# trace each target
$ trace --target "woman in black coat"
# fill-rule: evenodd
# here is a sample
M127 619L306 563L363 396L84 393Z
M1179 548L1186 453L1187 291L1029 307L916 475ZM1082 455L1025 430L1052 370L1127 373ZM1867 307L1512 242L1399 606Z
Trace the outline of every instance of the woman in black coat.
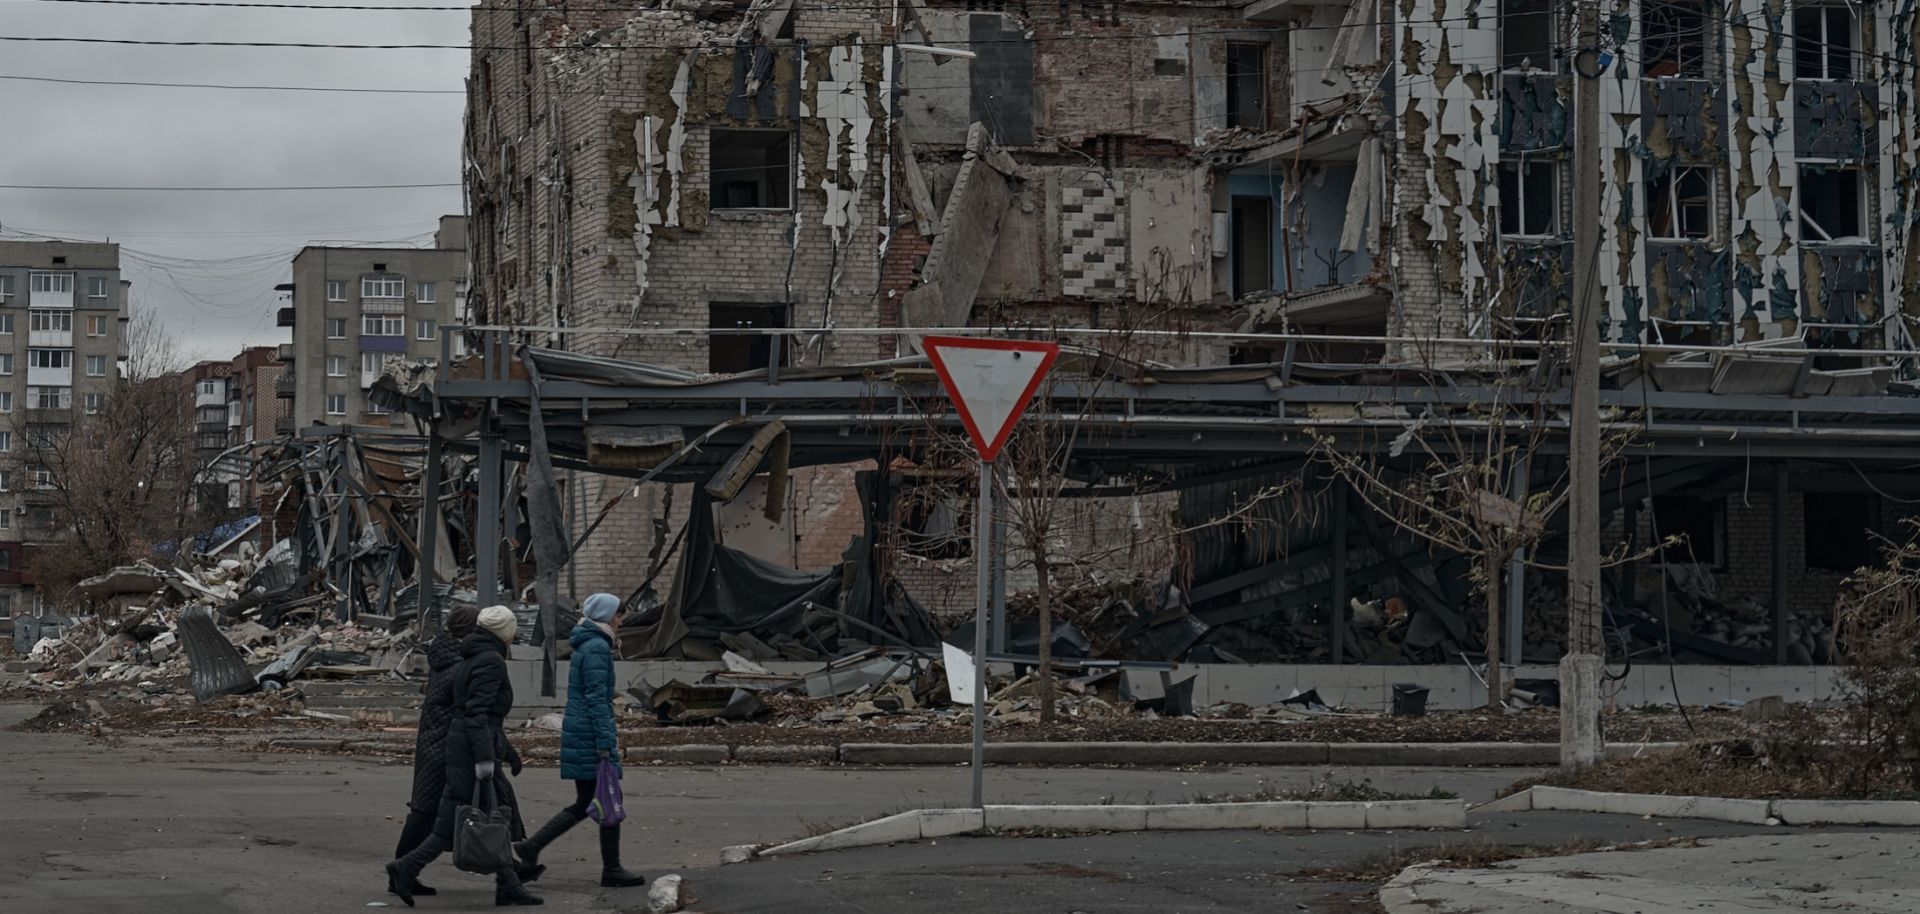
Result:
M430 640L424 650L430 669L417 726L412 793L395 857L402 857L420 845L430 833L438 813L445 784L445 741L453 710L454 669L461 661L461 640L472 633L477 624L478 608L464 605L453 608L448 614L445 627ZM411 893L416 896L436 896L437 890L417 881ZM517 777L519 765L516 758L511 764Z
M414 849L385 866L395 895L412 908L418 874L440 854L451 848L456 809L469 802L482 778L495 782L496 796L506 803L512 792L499 768L514 765L517 758L505 736L504 723L514 704L506 657L517 623L510 610L497 606L482 611L477 619L478 628L461 641L461 662L453 669L452 712L444 743L444 786L433 831ZM496 873L496 905L538 905L544 902L526 891L517 873L511 867Z
M477 608L461 606L449 613L446 627L431 639L424 650L429 666L429 674L419 715L414 753L413 787L407 814L394 856L399 859L420 845L431 832L445 785L445 739L452 713L453 669L461 661L460 640L472 632L477 620ZM438 890L416 881L411 894L418 896L435 896ZM388 894L397 894L390 879Z

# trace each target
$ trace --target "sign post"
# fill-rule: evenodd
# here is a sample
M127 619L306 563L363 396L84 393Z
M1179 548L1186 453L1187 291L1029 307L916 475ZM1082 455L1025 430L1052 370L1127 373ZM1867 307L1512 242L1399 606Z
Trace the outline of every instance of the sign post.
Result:
M932 336L923 338L924 348L978 455L978 505L975 520L976 604L972 688L972 749L971 754L972 806L983 808L984 730L987 637L993 586L992 564L1006 545L993 537L993 462L1060 352L1057 344L1044 342Z

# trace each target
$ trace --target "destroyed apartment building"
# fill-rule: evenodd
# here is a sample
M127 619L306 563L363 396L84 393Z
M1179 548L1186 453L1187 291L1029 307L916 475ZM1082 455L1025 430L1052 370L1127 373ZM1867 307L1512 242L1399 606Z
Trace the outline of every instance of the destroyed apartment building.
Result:
M1904 530L1920 488L1904 471L1920 432L1913 336L1920 19L1908 4L1610 3L1601 73L1604 225L1571 224L1573 21L1547 0L1042 4L906 2L871 7L677 0L646 9L599 3L476 7L466 129L470 329L440 335L440 358L386 365L368 400L394 427L305 427L262 463L263 547L288 550L301 589L262 603L402 626L460 599L512 602L546 646L576 596L601 589L631 598L628 656L809 660L965 638L976 596L970 463L918 339L954 327L1060 340L1066 351L1025 422L1071 439L1047 467L1060 503L1034 538L1032 480L1010 479L995 650L1031 654L1042 542L1058 651L1158 663L1483 663L1486 656L1474 558L1412 537L1327 462L1328 448L1366 457L1396 479L1448 470L1415 442L1502 425L1541 432L1498 500L1540 536L1499 575L1501 660L1552 664L1565 649L1564 513L1522 517L1564 477L1572 235L1597 228L1604 334L1601 401L1605 431L1627 443L1600 483L1609 541L1623 560L1605 571L1608 654L1617 661L1814 665L1834 662L1831 609L1847 575Z
M513 341L631 364L617 376L755 423L788 416L820 374L902 379L920 330L964 326L1113 330L1143 364L1216 367L1210 378L1261 378L1275 422L1353 418L1422 398L1440 368L1455 387L1510 382L1513 365L1558 378L1530 341L1563 339L1570 293L1571 14L1545 2L1257 3L976 4L814 9L789 1L477 10L467 138L474 255L473 322L529 328L497 343L502 378L522 379ZM1907 417L1912 194L1915 18L1901 4L1792 6L1781 0L1612 7L1602 120L1607 224L1601 247L1610 408L1643 414L1646 448L1666 421L1681 436L1610 471L1613 536L1641 546L1680 534L1686 543L1610 573L1611 599L1637 613L1681 593L1704 641L1680 652L1666 627L1616 620L1643 647L1724 663L1827 660L1825 620L1844 574L1874 557L1873 534L1898 532L1907 486L1870 455L1898 451ZM1350 542L1330 549L1329 516L1350 506L1319 485L1312 510L1285 512L1259 533L1194 528L1270 482L1299 478L1311 437L1298 435L1187 467L1087 458L1077 468L1141 490L1077 507L1069 546L1137 538L1136 568L1183 563L1174 576L1223 658L1280 660L1405 659L1404 645L1330 634L1354 618L1450 613L1447 638L1466 644L1464 563L1395 541L1390 526L1349 522ZM868 521L856 468L871 468L901 495L880 522L887 577L942 617L968 612L974 599L966 507L906 430L863 450L848 430L831 460L793 458L790 480L754 479L782 508L717 514L722 534L785 568L829 568ZM644 486L583 474L563 481L573 535L601 520L567 568L579 585L620 590L669 579L635 558L670 544L695 505L685 486ZM1557 656L1555 575L1533 571L1512 592L1527 609L1511 660ZM602 429L583 402L582 458L619 453L622 434L688 442L707 429ZM867 418L895 411L869 392L837 405ZM733 376L732 396L730 408L708 401L700 379ZM1106 569L1062 584L1095 590L1131 571ZM634 402L611 423L628 424L663 404ZM1014 569L1014 591L1030 589L1033 569Z

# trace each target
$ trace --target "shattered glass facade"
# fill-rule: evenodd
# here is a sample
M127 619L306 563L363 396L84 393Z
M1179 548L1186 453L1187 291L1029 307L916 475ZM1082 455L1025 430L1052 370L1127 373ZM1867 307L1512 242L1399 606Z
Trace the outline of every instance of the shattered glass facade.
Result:
M1736 0L1647 17L1641 0L1602 0L1602 29L1611 60L1600 78L1603 230L1597 266L1608 338L1625 342L1685 335L1725 343L1780 338L1806 330L1885 331L1884 341L1904 346L1907 328L1888 325L1886 302L1913 301L1920 269L1920 138L1912 127L1920 111L1920 75L1910 63L1920 42L1920 0L1845 5L1853 33L1811 52L1796 38L1793 0ZM1485 317L1544 317L1566 310L1572 267L1565 247L1572 227L1564 209L1551 237L1512 231L1520 222L1498 208L1513 205L1513 163L1556 162L1560 201L1571 200L1572 67L1567 60L1500 69L1501 3L1406 0L1390 4L1394 70L1387 95L1395 137L1395 287L1400 333L1490 333ZM1560 9L1552 26L1556 48L1574 45L1571 11ZM1535 188L1526 206L1543 205Z

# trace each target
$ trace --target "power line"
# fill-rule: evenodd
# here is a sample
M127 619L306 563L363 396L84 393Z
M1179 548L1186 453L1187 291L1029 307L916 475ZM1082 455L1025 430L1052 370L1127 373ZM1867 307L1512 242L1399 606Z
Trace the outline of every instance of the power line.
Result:
M173 40L52 36L24 36L0 35L0 41L32 43L72 43L140 46L277 48L375 50L428 50L542 52L613 51L629 50L652 51L707 51L728 46L722 41L691 44L590 44L552 45L378 44L218 40ZM971 39L964 44L969 47L988 45L1027 45L1044 43L1121 41L1142 43L1171 38L1217 36L1241 36L1258 33L1292 33L1306 31L1335 31L1346 28L1391 24L1375 21L1317 26L1280 26L1221 29L1196 29L1154 34L1098 34L1058 35L989 39ZM1478 21L1485 16L1437 17L1422 24L1454 21ZM872 44L885 45L884 41L875 38Z
M157 7L206 7L273 10L319 10L401 12L511 12L535 16L549 13L590 12L596 11L640 13L653 12L651 8L634 4L589 5L571 4L560 6L530 4L522 7L481 4L468 6L392 5L388 6L290 3L247 3L224 0L8 0L8 2L30 2ZM891 11L891 5L886 3L849 3L800 6L798 12L851 11Z
M381 94L464 95L466 90L406 89L345 87L252 85L154 82L126 80L92 80L8 74L0 74L0 80L10 80L77 85L88 85L235 90L324 92Z
M143 191L166 192L170 191L193 192L318 191L453 188L463 187L461 183L449 183L349 185L313 186L120 186L30 185L0 184L0 189L27 190L88 191Z

